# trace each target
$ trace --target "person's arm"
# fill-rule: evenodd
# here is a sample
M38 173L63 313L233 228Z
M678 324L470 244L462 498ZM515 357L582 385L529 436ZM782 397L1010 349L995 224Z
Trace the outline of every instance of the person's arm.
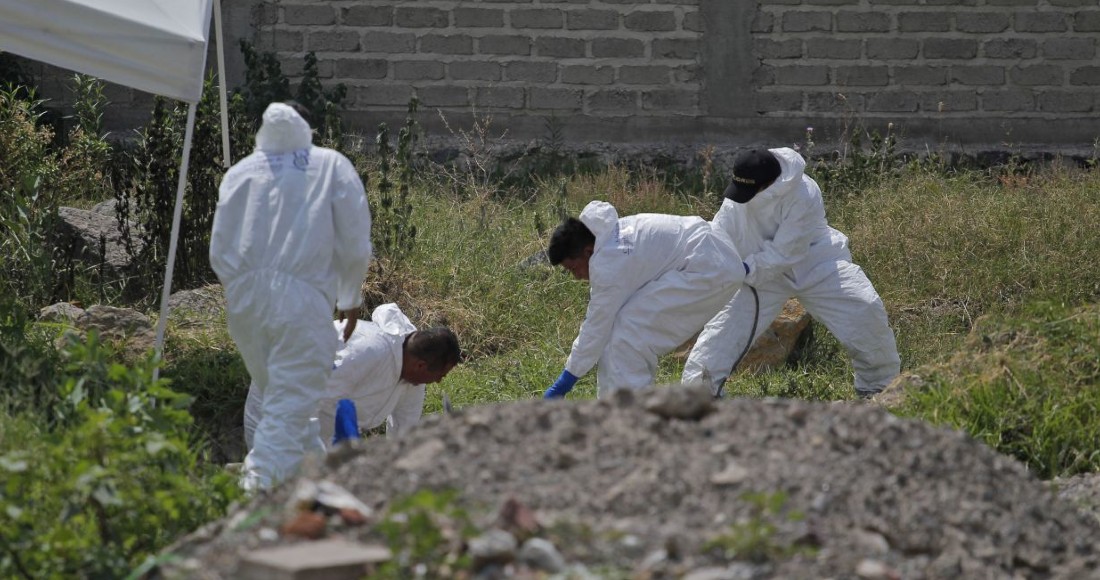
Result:
M388 438L402 435L418 423L422 414L425 397L425 385L398 385L403 390L395 407L387 419L386 434Z
M337 279L337 309L343 311L355 311L362 304L361 287L369 266L372 255L371 234L371 215L363 184L350 161L341 155L336 160L335 190L332 197L332 207L336 245L333 258ZM354 321L358 316L346 315Z
M745 284L752 286L772 279L792 267L808 253L810 245L817 232L816 223L819 219L817 209L813 199L808 197L799 197L789 204L782 207L781 221L774 238L764 241L759 251L744 257L746 272Z
M565 370L575 377L583 377L596 365L609 339L617 316L623 305L637 289L630 275L629 260L631 256L616 254L612 256L618 263L609 264L603 263L595 267L604 269L590 271L590 298L585 319L572 346L571 352L565 365Z

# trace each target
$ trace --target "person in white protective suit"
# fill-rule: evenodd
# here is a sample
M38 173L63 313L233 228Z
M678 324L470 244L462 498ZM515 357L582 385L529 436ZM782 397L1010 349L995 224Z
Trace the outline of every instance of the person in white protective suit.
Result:
M551 265L561 265L577 279L590 281L590 297L586 315L560 378L544 393L544 398L559 398L568 393L579 378L598 365L597 382L599 398L618 388L639 389L653 384L659 359L692 337L735 294L745 276L742 270L729 268L727 264L742 262L730 241L713 230L710 223L700 217L657 214L640 214L620 218L612 204L593 200L583 210L578 218L567 218L552 234L547 253Z
M425 384L438 383L460 362L461 354L457 338L448 328L438 327L418 331L396 304L379 305L373 312L370 321L359 321L350 339L337 353L319 410L319 436L326 446L333 444L338 405L360 418L349 425L342 421L344 430L338 440L358 437L358 430L369 430L385 423L387 436L401 435L419 422L425 398ZM244 415L245 442L251 447L253 435L261 416L262 396L254 382L250 387ZM340 333L345 327L345 322L336 321L335 328Z
M362 284L372 255L370 238L371 216L363 185L350 160L334 150L312 146L310 126L292 104L272 103L264 113L254 152L230 168L221 182L210 242L210 262L226 294L228 326L258 393L262 394L261 417L243 467L242 485L247 489L268 488L292 475L311 443L309 435L310 418L315 416L340 342L332 324L334 307L350 320L343 333L346 341L356 326Z
M684 383L712 381L720 385L728 378L739 354L768 327L789 298L796 297L810 315L827 327L848 351L854 369L856 394L866 398L883 389L900 371L900 359L882 300L861 268L852 262L847 236L827 225L821 191L814 180L804 174L806 163L800 154L789 148L755 149L740 152L734 161L732 182L724 193L725 200L713 220L714 227L729 236L745 261L733 267L746 271L745 286L755 288L759 301L759 314L753 294L744 288L704 327L685 364L682 377ZM756 335L750 336L755 321Z

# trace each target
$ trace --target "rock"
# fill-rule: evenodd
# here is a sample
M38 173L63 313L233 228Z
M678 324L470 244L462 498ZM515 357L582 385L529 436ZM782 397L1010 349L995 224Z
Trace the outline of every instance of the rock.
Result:
M863 559L858 564L856 568L856 575L860 578L866 580L897 580L901 577L897 572L884 563L880 561L868 559Z
M535 569L553 573L561 572L566 568L567 562L551 541L540 538L529 538L520 549L518 556L519 561Z
M393 555L385 546L361 544L338 539L328 540L281 546L248 552L243 555L236 576L244 580L309 580L319 578L327 580L358 580L371 574L373 565L388 561Z
M646 410L666 419L699 420L714 410L714 399L709 389L698 385L686 385L682 386L672 386L650 389L645 397L644 406Z
M751 475L750 471L735 461L729 460L722 471L713 474L710 478L711 483L718 485L733 485L741 483Z
M76 258L91 267L100 269L100 274L109 280L117 280L122 278L130 263L130 257L127 252L115 217L96 212L67 207L59 207L58 214L60 219L59 232L63 244L70 244Z
M469 541L469 551L475 571L491 565L502 565L514 561L516 556L517 542L514 536L506 531L498 529L492 529Z
M498 527L507 531L519 538L526 538L538 532L541 527L533 511L528 507L511 496L504 502L498 514L497 523Z
M446 447L445 443L441 440L437 439L432 439L422 444L411 451L395 463L394 467L400 470L409 471L422 471L433 464L439 455L445 451Z
M178 322L196 320L202 324L208 324L209 319L223 316L227 307L222 287L216 283L195 289L184 290L171 294L168 301L170 320Z
M45 307L40 310L38 316L38 321L55 323L59 322L74 325L76 321L86 314L85 310L74 304L67 302L61 302Z
M752 346L738 365L738 372L758 373L781 367L796 354L799 346L809 339L812 333L812 319L801 304L795 299L790 299L784 305L780 313L764 332L757 337ZM697 338L697 335L679 347L671 356L682 362L686 360ZM737 349L737 355L745 347L741 344Z
M912 373L902 373L896 377L880 392L871 397L870 401L875 404L888 408L893 408L901 405L905 400L906 394L911 391L920 389L925 386L925 379L919 375Z

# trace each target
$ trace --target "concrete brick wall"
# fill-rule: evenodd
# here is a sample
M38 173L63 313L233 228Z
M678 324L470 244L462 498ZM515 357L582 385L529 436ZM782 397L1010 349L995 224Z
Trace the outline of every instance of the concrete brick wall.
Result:
M305 53L315 51L324 82L349 86L347 120L352 127L370 133L380 120L398 124L412 95L423 102L422 122L430 133L463 126L476 117L492 117L494 127L520 139L542 136L551 115L563 123L565 138L575 141L784 144L796 141L811 124L820 138L838 135L856 119L873 128L893 122L913 149L942 144L994 148L1010 143L1052 150L1090 149L1100 133L1100 0L224 0L232 81L244 78L236 41L243 37L278 55L288 75L299 75Z

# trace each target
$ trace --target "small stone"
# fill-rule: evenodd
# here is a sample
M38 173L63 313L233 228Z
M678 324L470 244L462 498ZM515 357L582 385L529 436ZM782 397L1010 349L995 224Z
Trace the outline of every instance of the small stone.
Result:
M747 479L751 474L748 469L733 461L729 461L723 470L710 476L710 483L717 485L735 485Z
M492 565L500 565L508 563L514 560L517 547L517 541L513 535L503 530L497 529L492 529L469 541L469 550L474 568L479 569Z
M316 539L322 537L325 532L327 522L325 516L319 513L307 511L301 511L296 515L289 519L281 528L281 533L286 536L296 536L311 539Z
M552 573L558 573L566 568L567 562L551 541L540 538L531 538L524 543L519 552L519 560L533 568Z
M881 561L869 559L864 559L857 564L856 575L865 580L897 580L901 577L897 572Z
M245 580L304 580L316 578L324 578L330 580L357 580L369 574L369 565L386 562L393 556L388 548L378 545L367 545L333 539L267 548L244 554L235 577Z
M421 444L412 450L406 455L393 464L397 469L407 471L421 471L429 467L436 462L436 458L445 451L446 447L445 443L439 439L432 439Z

